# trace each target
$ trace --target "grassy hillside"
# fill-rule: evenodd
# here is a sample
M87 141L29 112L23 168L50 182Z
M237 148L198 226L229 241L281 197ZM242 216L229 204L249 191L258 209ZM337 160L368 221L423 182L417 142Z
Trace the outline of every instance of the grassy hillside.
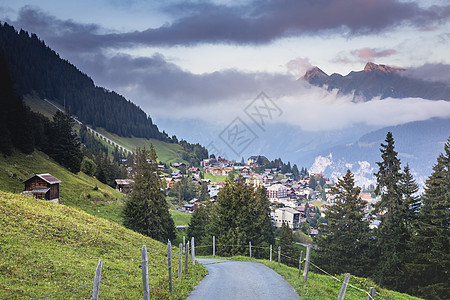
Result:
M184 212L180 212L175 210L171 210L170 212L175 224L175 226L183 225L187 225L191 223L190 222L192 215Z
M42 152L36 151L29 155L16 152L11 156L0 156L0 190L15 193L21 193L24 189L24 185L22 181L27 179L35 174L44 173L50 173L54 176L62 181L60 185L60 201L65 205L81 209L91 214L121 223L120 213L122 205L122 198L124 195L97 180L82 173L74 174L68 171L52 160Z
M344 275L336 276L339 281L329 276L324 274L312 266L308 275L308 281L304 283L301 275L300 279L297 278L298 274L298 268L294 268L281 264L279 267L277 262L273 261L258 259L250 259L244 256L226 257L216 257L214 258L230 259L240 261L250 261L262 263L275 271L285 278L296 291L302 300L331 299L337 299L341 288ZM420 298L414 297L406 294L388 290L381 288L368 279L351 276L345 295L345 300L352 300L369 299L364 291L369 291L369 287L375 287L376 291L375 299L380 300L419 300Z
M159 140L154 139L134 138L129 138L121 137L115 134L112 134L101 128L95 129L100 133L112 140L120 144L133 151L137 148L145 148L149 149L151 143L154 146L159 160L163 162L170 163L181 162L188 163L181 159L181 154L180 154L183 150L182 146L178 144L164 142Z
M181 159L181 153L183 149L179 144L167 143L156 139L134 138L129 138L121 137L115 134L112 134L102 128L95 129L100 133L119 144L133 151L138 147L141 148L149 148L151 143L154 146L159 160L168 163L181 162L188 163ZM52 105L36 96L28 95L23 98L25 102L34 112L39 112L50 119L52 119L53 115L56 111L56 108ZM114 150L112 146L103 140L102 142L110 151Z
M174 291L170 296L168 290L166 245L131 231L115 223L86 213L70 207L28 197L0 191L0 258L0 299L27 299L59 292L72 288L85 285L78 289L53 296L52 299L85 299L90 298L95 269L99 259L103 259L103 268L100 295L101 299L138 299L142 297L141 252L142 245L146 244L149 254L149 274L151 299L180 299L184 299L207 272L198 264L194 267L190 266L188 275L180 279L174 275ZM178 273L178 265L174 264L174 274ZM114 276L131 271L119 277Z

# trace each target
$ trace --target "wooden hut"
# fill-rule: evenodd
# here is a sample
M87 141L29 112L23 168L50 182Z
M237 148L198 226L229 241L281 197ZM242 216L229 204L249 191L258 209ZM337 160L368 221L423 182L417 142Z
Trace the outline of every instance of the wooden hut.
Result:
M49 200L53 202L59 202L59 184L61 181L48 173L43 174L37 174L28 179L23 182L25 185L25 191L31 193L34 197L42 199Z

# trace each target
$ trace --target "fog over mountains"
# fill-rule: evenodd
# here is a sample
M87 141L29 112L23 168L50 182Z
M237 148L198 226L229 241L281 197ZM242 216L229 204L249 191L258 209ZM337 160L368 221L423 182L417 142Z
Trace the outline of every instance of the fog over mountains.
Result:
M270 88L267 94L281 111L271 115L261 107L260 113L266 114L264 129L258 126L246 112L247 108L257 103L256 99L240 99L225 106L220 112L199 108L191 113L200 117L175 120L169 118L156 120L161 128L205 145L211 152L238 160L253 155L262 154L271 159L280 157L285 161L310 168L315 172L323 173L333 179L343 176L348 168L353 172L359 185L367 185L374 182L373 174L377 167L376 162L381 160L379 149L388 131L393 132L397 150L403 166L409 164L419 183L423 183L429 175L439 153L443 151L443 145L450 135L450 86L448 82L435 81L441 78L420 77L420 70L403 69L368 62L364 70L351 72L347 75L333 74L329 76L317 67L311 69L301 78L294 82L296 86L292 87L291 81L284 90ZM240 118L256 136L242 152L236 153L223 138L235 118Z
M377 171L377 166L375 162L380 161L380 145L384 140L388 130L393 133L396 144L396 149L404 167L408 163L413 171L419 183L423 183L429 175L439 153L443 151L443 146L450 134L450 118L433 118L423 121L409 122L401 125L386 127L367 133L354 142L337 146L322 151L316 158L310 170L317 172L322 172L333 178L341 177L348 167L353 171L360 185L367 185L373 182L373 173ZM329 90L337 89L339 94L353 94L353 101L368 101L376 97L382 101L387 98L402 98L406 107L419 98L434 100L450 100L450 87L448 83L409 77L408 70L382 65L377 65L373 63L367 63L363 71L352 72L345 76L339 74L327 75L317 67L310 70L306 73L303 79L315 85L321 86Z

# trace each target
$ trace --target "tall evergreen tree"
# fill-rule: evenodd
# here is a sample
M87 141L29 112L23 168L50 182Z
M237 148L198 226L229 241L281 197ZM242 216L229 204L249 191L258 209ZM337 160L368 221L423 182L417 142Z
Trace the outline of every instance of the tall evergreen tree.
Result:
M348 272L355 275L363 276L369 267L370 255L368 251L369 247L369 233L370 231L368 222L364 217L364 208L366 203L359 196L361 189L354 184L354 175L348 169L346 175L338 180L337 184L331 189L331 193L335 195L335 204L329 207L325 213L328 225L321 225L321 235L317 240L318 249L316 261L330 272L335 274L346 273Z
M376 278L380 284L401 291L405 289L405 285L406 273L404 265L406 257L407 242L409 238L408 231L406 226L407 212L406 206L403 198L401 184L402 177L401 170L400 161L397 157L397 152L395 151L394 140L391 132L388 132L385 140L386 144L381 144L381 155L382 161L377 163L379 167L379 171L374 174L377 179L376 193L381 195L381 199L375 206L376 212L383 214L381 219L382 221L377 231L376 238L378 251L379 263L376 274Z
M272 244L274 244L274 232L271 217L270 202L267 195L267 190L263 187L258 187L254 192L254 196L252 202L251 201L252 208L250 211L250 217L252 221L250 229L252 233L251 243L260 247L268 247ZM266 257L267 252L261 248L256 248L253 254L255 258L256 257L261 258Z
M297 262L298 262L297 258L297 254L295 250L292 230L287 222L283 222L282 225L280 232L280 240L279 244L281 249L281 262L289 266L296 266Z
M266 195L261 189L256 191L250 186L246 185L241 175L235 182L233 176L229 176L225 185L218 194L216 203L211 215L210 236L215 235L219 245L234 245L232 246L217 246L217 252L222 255L233 255L247 253L248 249L247 245L251 241L255 246L266 245L273 242L272 230L269 206Z
M135 157L136 162L134 166L133 175L134 182L132 191L126 200L123 212L124 226L138 232L151 237L162 242L175 239L175 228L173 220L170 215L164 192L162 189L162 184L157 171L157 156L152 144L150 150L142 149L137 149Z
M195 239L195 245L198 246L205 245L209 244L211 239L208 232L209 228L210 220L211 203L210 202L205 205L201 205L196 209L192 215L188 229L187 234L190 240L193 236ZM209 250L203 247L195 251L199 254L211 254Z
M440 154L433 168L433 172L426 182L425 191L422 197L423 203L418 216L417 231L411 240L412 257L412 263L408 265L408 269L411 275L409 278L411 282L410 290L415 294L426 299L449 299L450 293L450 259L449 255L450 243L450 137L444 147L444 153Z
M417 217L420 207L420 198L417 194L419 187L410 171L409 165L407 164L404 169L400 183L401 190L403 195L403 199L406 211L405 225L410 234L412 233L414 225L415 225Z

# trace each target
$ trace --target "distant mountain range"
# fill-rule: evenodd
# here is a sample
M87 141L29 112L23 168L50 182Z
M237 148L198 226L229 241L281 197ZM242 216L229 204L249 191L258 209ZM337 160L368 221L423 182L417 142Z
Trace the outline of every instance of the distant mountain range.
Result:
M382 99L390 97L395 98L405 98L414 97L432 100L450 100L450 85L440 82L434 82L408 77L404 69L368 62L363 71L353 71L344 76L336 73L328 75L317 67L311 69L301 78L316 86L324 87L329 90L338 89L341 94L354 94L354 101L366 101L378 97Z
M351 169L360 185L367 185L374 182L373 173L377 171L376 162L381 160L379 148L388 131L392 132L396 143L396 148L403 165L409 164L418 182L422 184L430 174L438 156L443 150L444 144L450 136L450 119L441 119L435 118L429 120L409 123L397 126L383 128L366 134L353 143L344 144L320 151L311 167L311 171L323 173L334 179L343 176L347 169ZM376 64L368 62L363 71L353 71L345 76L338 74L328 75L317 67L311 69L301 78L312 84L331 90L337 89L340 94L353 94L354 102L371 100L376 97L382 98L420 98L431 100L443 100L450 101L450 85L442 83L406 77L405 69ZM405 105L408 105L407 99L405 99Z
M336 179L345 175L346 170L349 169L353 172L359 185L368 185L374 182L373 173L378 171L376 163L381 161L380 144L384 142L387 132L392 132L395 142L395 150L397 151L403 167L408 163L417 181L422 185L430 174L439 154L444 151L444 144L450 136L450 119L444 119L434 118L429 120L423 121L413 122L401 125L383 128L366 134L356 141L352 143L340 145L321 151L310 168L311 172L324 173L329 177Z

